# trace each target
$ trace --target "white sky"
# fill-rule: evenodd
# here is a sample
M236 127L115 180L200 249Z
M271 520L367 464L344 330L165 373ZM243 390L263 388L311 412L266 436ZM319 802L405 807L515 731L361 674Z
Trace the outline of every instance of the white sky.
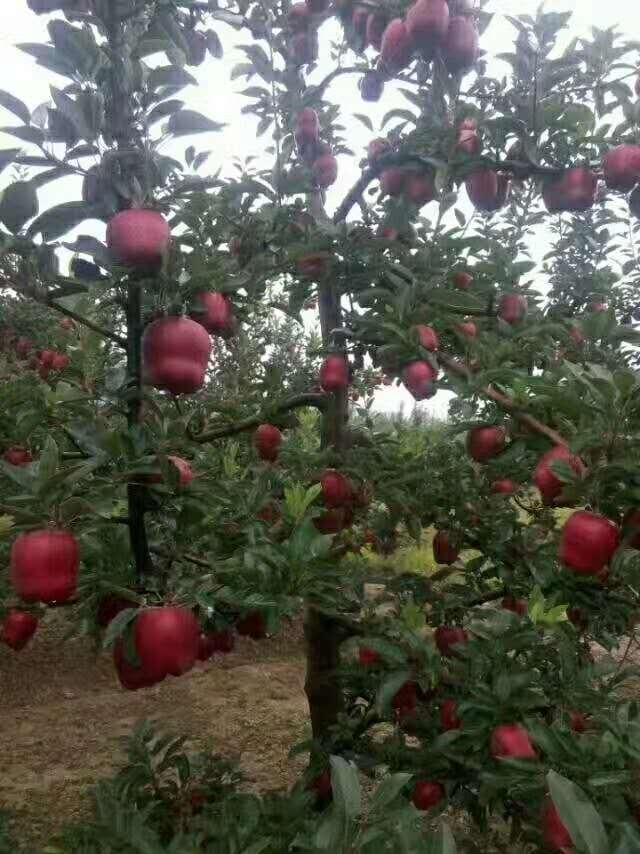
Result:
M239 36L229 27L219 23L217 30L225 48L224 60L207 59L203 66L189 70L199 79L200 87L191 87L180 95L192 107L217 120L229 124L223 132L182 139L171 147L177 154L193 142L199 150L212 149L213 153L204 169L213 172L232 157L260 154L268 143L268 134L257 140L250 129L253 119L239 112L246 99L229 97L231 87L238 90L247 85L244 80L229 83L229 68L246 57L232 47L236 43L249 43L246 34ZM50 98L49 84L64 85L64 81L36 65L32 59L14 47L15 43L46 40L46 17L33 15L22 0L10 0L11 12L5 10L0 35L0 67L4 68L2 87L16 94L32 109ZM351 147L358 156L354 158L341 157L339 182L329 192L328 207L334 207L358 175L357 163L372 135L361 123L350 118L349 113L367 113L377 129L384 113L393 106L407 101L394 97L393 86L388 85L381 101L377 104L365 103L360 99L356 77L344 76L334 81L327 93L328 99L341 105ZM640 40L640 15L633 0L549 0L545 5L547 11L575 11L570 27L572 35L587 34L592 26L603 28L617 25L627 37ZM539 0L492 0L486 8L496 16L482 38L482 47L489 55L508 50L514 39L514 30L502 15L534 14ZM78 181L65 179L48 185L40 191L41 210L65 200L79 197ZM409 412L414 401L405 390L394 386L385 388L376 395L376 409L394 411L402 405ZM337 37L338 28L335 20L324 23L320 33L320 65L309 82L318 82L330 69L327 46L330 40ZM446 415L449 395L441 392L434 399L419 406L442 418ZM16 147L20 142L0 132L0 148ZM85 224L78 231L103 237L103 225L92 228ZM0 107L0 125L12 125L18 122ZM4 184L12 177L8 169L2 177Z

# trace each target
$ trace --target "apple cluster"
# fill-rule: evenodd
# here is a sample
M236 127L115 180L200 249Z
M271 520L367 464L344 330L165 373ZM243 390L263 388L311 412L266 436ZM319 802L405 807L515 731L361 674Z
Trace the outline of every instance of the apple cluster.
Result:
M336 157L332 153L329 144L320 140L320 124L317 112L312 107L304 107L297 116L294 136L298 154L301 160L310 167L315 185L324 190L336 182L338 173L338 165Z

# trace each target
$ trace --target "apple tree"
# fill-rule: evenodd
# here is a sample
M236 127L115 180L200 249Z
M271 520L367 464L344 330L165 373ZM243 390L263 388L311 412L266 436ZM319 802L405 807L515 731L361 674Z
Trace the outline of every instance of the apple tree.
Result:
M17 146L1 153L3 168L16 170L0 201L3 347L10 373L1 421L7 573L2 639L16 650L29 642L42 607L69 604L87 629L102 632L124 689L146 688L232 647L235 632L261 638L304 607L311 730L308 785L320 806L335 798L316 839L317 850L354 850L353 826L343 820L357 767L373 776L392 772L413 819L422 812L436 820L449 805L468 814L482 834L506 826L510 846L595 852L640 850L637 826L638 710L627 693L636 642L639 555L637 466L640 387L636 372L640 156L637 46L610 30L566 42L566 13L510 17L514 46L489 64L480 47L491 16L467 0L402 2L207 3L194 0L29 0L30 9L49 18L47 43L21 45L43 69L57 74L50 101L32 113L15 94L0 92L0 102L20 123L7 128ZM176 140L221 129L177 96L196 79L188 69L220 55L231 37L243 57L229 77L248 81L239 96L267 144L266 159L237 162L236 177L202 175L212 152L189 145L180 162ZM377 383L401 382L417 401L447 389L455 395L446 433L412 447L376 429L369 409ZM390 537L401 526L417 539L432 525L436 575L385 578L381 601L368 596L366 562L340 559L367 539L374 519ZM351 150L331 85L344 74L356 78L364 103L395 95L380 136L369 143L357 180L328 204ZM37 189L64 176L76 176L81 198L40 211ZM301 345L287 324L317 306L320 334ZM331 68L317 67L320 35L332 27ZM444 824L428 844L456 850ZM468 839L464 850L488 850Z

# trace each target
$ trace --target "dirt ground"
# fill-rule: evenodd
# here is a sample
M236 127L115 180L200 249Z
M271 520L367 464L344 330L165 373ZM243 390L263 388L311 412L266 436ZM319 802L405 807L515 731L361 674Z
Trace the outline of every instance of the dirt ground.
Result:
M141 718L155 719L170 731L188 734L201 743L210 741L217 752L238 759L250 785L260 790L288 786L299 775L303 760L293 763L287 753L294 743L307 737L308 713L303 689L304 667L301 626L294 624L284 629L279 637L259 643L242 639L233 654L215 659L179 679L169 679L154 688L136 692L121 690L109 654L96 656L87 640L63 640L63 623L55 616L39 630L32 644L19 654L0 647L0 809L9 810L15 818L15 834L18 839L32 844L42 843L64 824L75 819L87 804L84 794L90 784L107 775L123 761L120 741Z

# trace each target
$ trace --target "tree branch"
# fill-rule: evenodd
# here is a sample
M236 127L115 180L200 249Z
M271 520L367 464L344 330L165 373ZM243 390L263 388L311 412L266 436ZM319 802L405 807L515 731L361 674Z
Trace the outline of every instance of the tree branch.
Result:
M258 415L249 417L235 422L208 429L199 434L195 434L187 424L187 435L191 440L201 444L214 441L254 429L265 421L267 415L263 413ZM301 407L315 407L321 411L325 410L327 403L325 395L312 393L298 395L286 400L274 409L270 409L269 412L284 413Z
M112 341L125 350L128 344L125 338L102 327L83 316L51 300L47 300L46 303L52 309L72 319L76 322L90 329L103 337Z
M520 423L524 424L534 432L549 439L556 445L568 446L568 441L560 434L531 415L521 410L514 400L490 386L487 386L480 390L482 394L492 400L503 410L514 416ZM471 381L473 377L472 373L465 365L442 353L438 353L439 361L445 369L459 376Z

